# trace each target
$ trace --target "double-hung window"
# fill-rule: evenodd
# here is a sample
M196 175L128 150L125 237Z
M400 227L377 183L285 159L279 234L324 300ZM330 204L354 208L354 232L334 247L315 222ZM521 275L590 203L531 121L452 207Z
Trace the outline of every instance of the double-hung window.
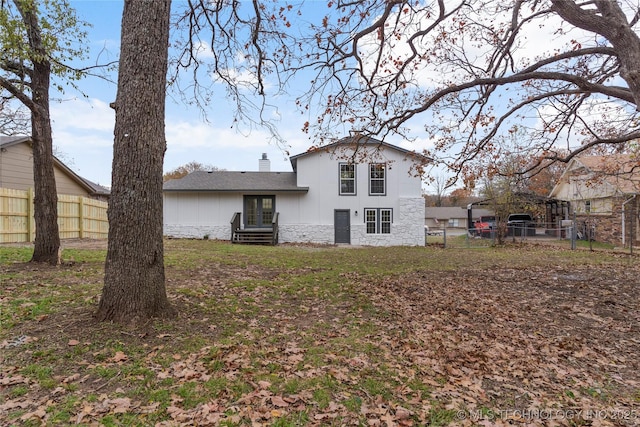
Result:
M391 234L392 213L392 209L386 208L367 208L364 210L365 214L366 234Z
M369 165L369 195L386 195L386 165L383 163L374 163Z
M355 164L347 163L340 163L339 166L340 170L339 171L340 177L339 175L340 182L339 195L356 195L356 183Z

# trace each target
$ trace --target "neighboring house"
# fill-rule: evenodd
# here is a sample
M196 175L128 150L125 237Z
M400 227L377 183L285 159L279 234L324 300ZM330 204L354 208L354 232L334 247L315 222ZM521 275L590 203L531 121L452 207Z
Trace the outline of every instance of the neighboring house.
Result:
M640 186L640 159L628 154L604 156L584 156L575 158L570 161L555 187L550 193L550 197L570 202L576 215L578 232L586 237L591 232L596 240L624 246L633 241L634 245L638 245L639 233L638 213Z
M277 230L277 242L298 242L387 246L392 245L424 245L424 200L421 194L421 177L415 173L427 159L415 153L371 138L357 135L347 137L325 147L311 149L304 153L290 157L293 172L269 172L269 162L265 155L260 159L258 172L196 171L180 179L167 181L164 185L164 235L175 237L201 238L206 237L225 240L242 240L246 233Z
M0 136L0 188L6 188L20 190L27 190L34 187L33 172L33 155L30 136ZM58 194L77 195L107 201L110 193L108 189L79 176L61 161L54 157L54 172Z
M427 206L425 209L425 224L431 229L454 228L467 229L469 228L468 219L468 207L435 207ZM486 209L477 208L472 210L472 221L476 221L482 216L494 215L493 211Z

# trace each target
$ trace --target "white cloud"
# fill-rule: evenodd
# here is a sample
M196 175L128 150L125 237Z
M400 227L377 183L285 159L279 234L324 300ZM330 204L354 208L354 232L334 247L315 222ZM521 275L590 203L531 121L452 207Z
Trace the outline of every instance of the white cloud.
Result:
M406 140L398 141L397 145L405 149L414 151L420 154L424 150L431 150L434 146L434 139L424 136L410 141Z
M168 146L177 151L202 147L206 148L217 147L234 147L240 150L256 148L264 145L265 142L269 140L269 135L263 131L254 131L247 135L244 135L231 128L220 128L204 122L180 120L174 121L168 117L166 125L166 136Z
M81 130L89 130L101 132L109 132L113 133L113 129L115 120L115 113L106 102L93 98L86 100L76 98L74 99L51 105L51 118L53 123L64 123L65 128L76 131Z
M192 55L200 60L207 59L215 59L213 52L210 46L207 42L199 41L193 45Z
M267 130L254 130L244 133L230 127L220 127L200 120L198 115L176 106L168 106L165 128L167 143L167 151L165 155L165 171L194 160L229 170L257 170L258 161L262 153L267 153L272 162L272 170L291 171L286 151L273 141ZM107 185L110 183L115 112L102 100L92 98L87 100L75 99L61 103L52 104L51 109L54 143L64 161L68 162L71 168L85 178ZM305 151L311 144L304 134L295 129L288 129L283 125L279 130L287 141L287 147L291 155ZM220 122L228 123L227 119Z

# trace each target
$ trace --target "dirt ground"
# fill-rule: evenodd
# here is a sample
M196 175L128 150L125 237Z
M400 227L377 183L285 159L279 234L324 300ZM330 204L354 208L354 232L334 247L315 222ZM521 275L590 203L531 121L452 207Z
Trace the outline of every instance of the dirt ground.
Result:
M640 420L640 267L632 260L625 266L595 265L512 268L497 264L495 268L464 268L453 271L419 271L404 275L375 279L353 272L345 273L344 280L372 301L386 316L367 320L378 326L366 339L382 352L385 362L367 369L397 370L401 382L418 380L430 388L429 401L407 400L416 419L428 421L434 402L446 402L447 408L467 408L455 421L460 425L587 425L638 426ZM262 315L235 319L245 323L252 336L274 336L286 329L288 335L322 322L331 327L320 341L342 334L340 327L354 317L347 300L342 307L320 307L296 318L301 305L312 305L294 295L282 294L277 306L257 289L243 290L231 284L243 278L276 278L279 273L274 269L211 265L192 273L167 271L168 290L171 294L176 280L213 300L221 300L232 292L239 297L250 297ZM81 342L93 340L86 330L108 327L95 325L87 308L57 314L28 325L21 332L28 336L45 337L62 348L73 338ZM198 302L203 295L171 295L181 312L181 320L172 324L172 336L215 336L210 323L199 320L208 314L199 311ZM361 378L363 355L343 360L336 356L329 368L348 378ZM106 241L65 240L63 248L106 249ZM162 334L152 331L147 335L134 332L129 339L140 340L142 335L151 349L164 344ZM35 277L48 275L46 266L40 272L24 263L6 267L7 273L22 268L31 269ZM545 413L523 413L524 408L543 408L554 413L553 420L545 419ZM182 411L182 415L198 426L198 414ZM401 417L389 409L397 418L391 418L387 425L404 425ZM73 285L73 276L65 276L65 285ZM399 389L395 398L401 401L404 391ZM237 411L250 410L236 402ZM571 411L580 411L580 418L573 417Z
M621 269L587 266L564 269L558 265L549 268L513 269L504 268L491 271L462 270L445 274L426 271L397 280L386 280L380 283L374 298L380 303L395 307L399 322L408 327L425 342L424 356L436 361L432 369L443 374L458 376L469 399L478 399L478 394L473 392L475 386L491 398L497 408L526 407L535 402L556 400L555 407L595 407L593 401L579 398L578 394L635 411L629 425L640 425L640 291L637 268Z

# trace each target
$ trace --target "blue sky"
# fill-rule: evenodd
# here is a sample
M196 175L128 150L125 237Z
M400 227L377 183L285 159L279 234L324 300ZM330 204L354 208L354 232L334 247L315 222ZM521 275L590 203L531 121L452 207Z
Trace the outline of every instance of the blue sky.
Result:
M291 171L287 153L281 147L273 143L267 130L256 128L250 130L233 128L233 104L226 99L226 93L223 88L207 113L209 121L203 120L201 111L170 99L167 102L166 126L167 146L164 170L168 171L191 161L195 161L232 171L253 171L258 169L258 160L265 152L271 161L271 171ZM115 82L109 83L95 77L89 77L79 83L86 97L72 90L62 95L62 102L53 101L51 105L52 122L56 152L73 170L83 177L106 186L110 186L113 136L115 113L108 105L116 98L117 88ZM120 26L123 2L118 0L71 0L71 4L81 19L94 25L89 30L89 44L91 51L88 63L103 63L117 59L119 50ZM291 99L279 99L280 105L286 107L279 110L278 132L285 138L291 156L303 152L315 142L300 130L307 118L303 116L292 107L295 94L303 93L303 87L296 87L295 83L290 87ZM423 148L403 141L389 141L391 143L418 150ZM311 5L324 5L319 1ZM179 3L174 0L174 7Z
M287 157L279 147L269 143L268 133L260 130L240 133L232 128L231 104L226 101L225 93L221 90L220 101L207 113L216 121L204 122L200 111L171 100L167 100L166 130L168 147L165 156L165 172L192 160L230 170L257 170L259 157L265 152L271 160L272 170L291 170ZM87 98L72 90L62 95L62 102L51 102L55 149L67 164L83 177L104 185L110 186L113 133L115 114L107 105L116 99L117 88L115 83L109 83L95 77L83 79L79 84ZM120 27L123 2L116 0L72 0L71 4L76 10L79 17L93 25L89 31L91 54L89 63L109 61L117 58L119 49ZM292 124L290 129L281 129L295 154L310 145L306 136Z
M316 142L307 134L302 132L304 122L315 118L314 112L305 117L294 107L295 97L303 94L308 87L308 81L302 76L289 83L288 93L268 100L278 104L276 125L287 146L288 154L281 145L274 144L267 129L238 127L233 122L235 106L227 97L226 89L222 85L206 111L209 121L204 120L202 111L176 101L173 93L169 92L165 119L167 144L164 170L168 171L189 162L194 161L232 171L256 171L262 153L267 153L273 171L291 171L289 156L303 152ZM110 186L114 121L116 116L108 104L116 99L117 88L114 74L112 83L91 76L80 82L83 94L71 90L60 96L61 100L50 103L56 153L74 170L83 177L106 186ZM92 24L87 43L91 50L90 56L82 66L113 61L118 58L123 0L69 0L80 19ZM555 33L560 23L546 20L543 27L534 24L523 35L522 44L517 51L521 58L533 58L580 35L575 32L558 37ZM422 130L429 116L422 115L409 124L415 140L411 142L390 138L386 142L419 152L434 145ZM448 79L449 75L437 67L431 70L422 70L415 76L421 87L435 86L443 79ZM321 17L328 3L318 0L310 0L305 3L304 17ZM482 59L488 52L470 49L466 46L464 53ZM402 46L398 45L394 47L394 55L402 55ZM173 0L174 9L181 6L182 0ZM432 174L441 177L447 174L437 170ZM425 184L425 190L433 192L433 188Z

